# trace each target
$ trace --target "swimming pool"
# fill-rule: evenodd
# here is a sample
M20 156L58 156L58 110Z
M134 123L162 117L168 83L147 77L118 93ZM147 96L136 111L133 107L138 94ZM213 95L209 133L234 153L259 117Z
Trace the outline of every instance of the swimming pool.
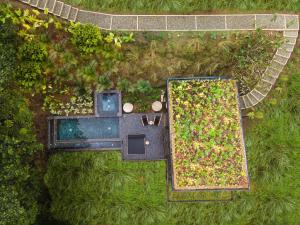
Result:
M79 118L61 119L57 119L57 141L85 140L96 139L106 139L119 138L119 118L94 117L90 117L88 118Z
M103 93L99 93L97 94L96 99L97 105L96 110L99 115L106 115L113 116L117 115L118 112L119 114L119 107L120 103L119 102L119 93L113 92L105 92Z

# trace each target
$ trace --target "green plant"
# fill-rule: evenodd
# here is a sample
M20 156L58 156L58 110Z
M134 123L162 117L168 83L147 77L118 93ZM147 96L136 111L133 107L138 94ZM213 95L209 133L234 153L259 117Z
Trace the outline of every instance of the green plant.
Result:
M69 28L68 29L68 30L71 34L71 41L82 54L90 54L98 52L100 48L100 46L103 42L102 37L102 35L98 27L89 24L71 23Z
M29 61L39 63L43 63L46 59L48 55L47 51L45 46L40 43L36 41L28 41L30 42L25 42L19 49L18 54L19 60L24 61Z
M121 91L122 92L127 93L130 89L131 85L132 85L129 80L123 78L119 78L117 82L117 89Z
M41 181L39 179L40 174L33 162L34 156L42 151L42 145L37 142L32 122L32 115L23 97L18 94L17 91L11 89L7 89L4 91L0 91L0 140L1 138L0 147L0 165L1 169L0 174L0 225L19 224L24 224L28 225L34 223L39 212L38 200L42 185Z
M0 23L4 24L8 22L12 22L14 24L18 26L18 35L26 40L33 40L36 36L35 32L39 29L48 28L50 24L54 23L55 24L59 23L52 18L40 18L40 13L39 11L34 9L32 10L25 9L25 10L18 9L14 11L10 4L1 4L0 7Z
M43 70L43 66L45 63L48 54L46 49L43 45L38 42L37 42L30 41L25 43L19 48L18 53L19 64L16 77L19 84L23 87L27 89L35 88L39 89L42 83L43 79L42 74Z
M235 81L217 80L175 80L169 82L170 107L170 115L172 135L172 149L173 169L175 184L175 188L180 189L190 188L194 189L224 188L228 187L247 188L248 183L247 179L246 162L242 141L243 138L240 132L240 115L237 104L237 91Z
M152 94L150 93L154 90L153 89L149 81L145 80L140 80L135 84L134 89L133 91L136 92L138 92L142 94Z

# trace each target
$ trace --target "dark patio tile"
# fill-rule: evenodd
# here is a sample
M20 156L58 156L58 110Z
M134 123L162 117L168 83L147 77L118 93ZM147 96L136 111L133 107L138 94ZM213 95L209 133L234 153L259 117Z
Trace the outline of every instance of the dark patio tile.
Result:
M123 114L123 117L120 118L121 124L120 132L121 138L123 142L122 155L124 160L158 160L165 159L166 138L165 121L165 115L162 115L161 122L158 127L153 125L143 126L141 120L141 115L148 115L149 120L153 120L155 115L160 115L162 114L157 113L157 114L153 113L149 114L138 114L132 113L134 114ZM147 140L151 143L149 145L145 145L146 153L144 154L128 154L128 135L140 135L145 134L145 140Z

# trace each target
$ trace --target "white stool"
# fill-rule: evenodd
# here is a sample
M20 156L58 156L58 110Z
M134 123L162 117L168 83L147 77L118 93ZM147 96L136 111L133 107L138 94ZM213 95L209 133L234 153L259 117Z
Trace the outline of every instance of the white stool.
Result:
M158 112L162 110L162 103L160 101L156 101L152 103L152 110L156 112Z
M133 110L133 105L130 103L125 103L123 106L123 111L126 113L131 113Z

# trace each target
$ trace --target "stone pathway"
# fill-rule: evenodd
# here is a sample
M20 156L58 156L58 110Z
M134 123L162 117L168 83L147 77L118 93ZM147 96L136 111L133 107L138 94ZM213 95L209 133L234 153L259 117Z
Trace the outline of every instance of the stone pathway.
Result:
M92 23L102 29L107 30L136 31L223 31L246 30L255 30L260 27L262 30L279 31L283 31L284 43L280 46L263 75L262 78L253 90L246 95L240 96L241 108L246 109L254 106L264 99L275 83L278 77L291 55L297 40L299 29L299 20L298 15L284 14L239 14L217 15L122 15L108 14L83 10L77 8L56 0L18 0L42 10L48 7L49 13L70 21L85 23Z

